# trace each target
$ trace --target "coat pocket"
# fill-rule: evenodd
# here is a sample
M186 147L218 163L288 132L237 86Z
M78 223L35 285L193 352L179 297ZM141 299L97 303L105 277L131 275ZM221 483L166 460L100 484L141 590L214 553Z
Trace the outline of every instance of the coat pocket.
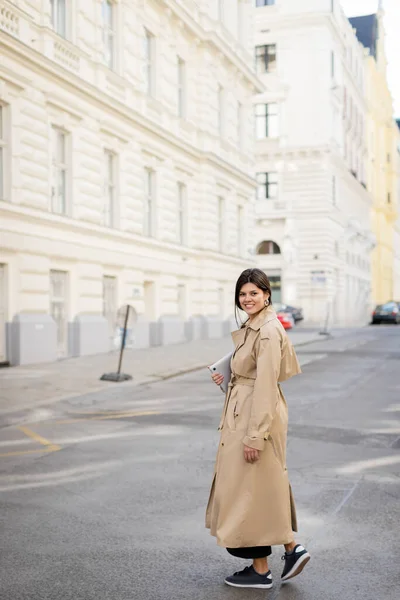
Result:
M280 458L274 441L271 435L270 435L268 439L269 443L270 442L273 452L274 455L281 468L284 469L281 458Z

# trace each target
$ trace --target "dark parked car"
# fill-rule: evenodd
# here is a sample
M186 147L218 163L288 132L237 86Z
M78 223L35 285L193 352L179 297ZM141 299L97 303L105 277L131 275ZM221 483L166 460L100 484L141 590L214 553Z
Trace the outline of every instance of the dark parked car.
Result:
M279 303L273 304L273 305L276 311L278 312L291 314L295 322L297 322L304 319L302 318L304 318L302 309L300 308L292 307L294 306Z
M391 301L384 304L378 305L376 307L372 314L372 319L371 324L389 323L400 324L400 302Z

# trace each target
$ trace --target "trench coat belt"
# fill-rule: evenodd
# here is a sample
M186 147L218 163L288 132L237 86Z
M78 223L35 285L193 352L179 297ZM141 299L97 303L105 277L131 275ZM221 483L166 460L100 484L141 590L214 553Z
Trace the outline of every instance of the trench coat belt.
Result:
M232 389L235 385L243 385L251 387L254 387L255 383L255 379L248 378L232 373L232 375L229 383L223 410L222 415L218 429L221 430L223 426L225 419L231 393Z
M255 383L255 379L247 378L239 375L233 374L232 374L230 382L227 387L232 387L237 384L252 387L254 387Z

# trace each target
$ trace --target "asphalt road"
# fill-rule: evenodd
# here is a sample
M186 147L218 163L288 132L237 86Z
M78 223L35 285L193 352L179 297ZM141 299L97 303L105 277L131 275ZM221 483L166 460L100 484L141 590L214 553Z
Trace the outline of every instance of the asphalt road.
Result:
M247 564L218 547L204 526L204 515L218 439L217 429L224 396L211 384L205 371L140 388L116 387L63 402L26 416L34 422L0 429L1 575L0 596L2 600L258 600L262 598L289 600L394 600L399 598L400 462L400 327L368 327L341 337L305 346L300 355L304 373L283 385L290 409L288 465L298 509L300 532L298 538L313 556L302 575L281 587L280 582L282 548L275 548L270 561L275 583L272 591L240 590L223 585L224 577Z

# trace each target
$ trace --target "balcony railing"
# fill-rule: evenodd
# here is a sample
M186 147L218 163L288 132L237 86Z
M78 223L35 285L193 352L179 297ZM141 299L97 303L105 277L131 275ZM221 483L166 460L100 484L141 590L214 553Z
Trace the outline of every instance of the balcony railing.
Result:
M14 9L12 5L4 0L0 0L0 29L13 36L19 37L19 16L18 11Z

